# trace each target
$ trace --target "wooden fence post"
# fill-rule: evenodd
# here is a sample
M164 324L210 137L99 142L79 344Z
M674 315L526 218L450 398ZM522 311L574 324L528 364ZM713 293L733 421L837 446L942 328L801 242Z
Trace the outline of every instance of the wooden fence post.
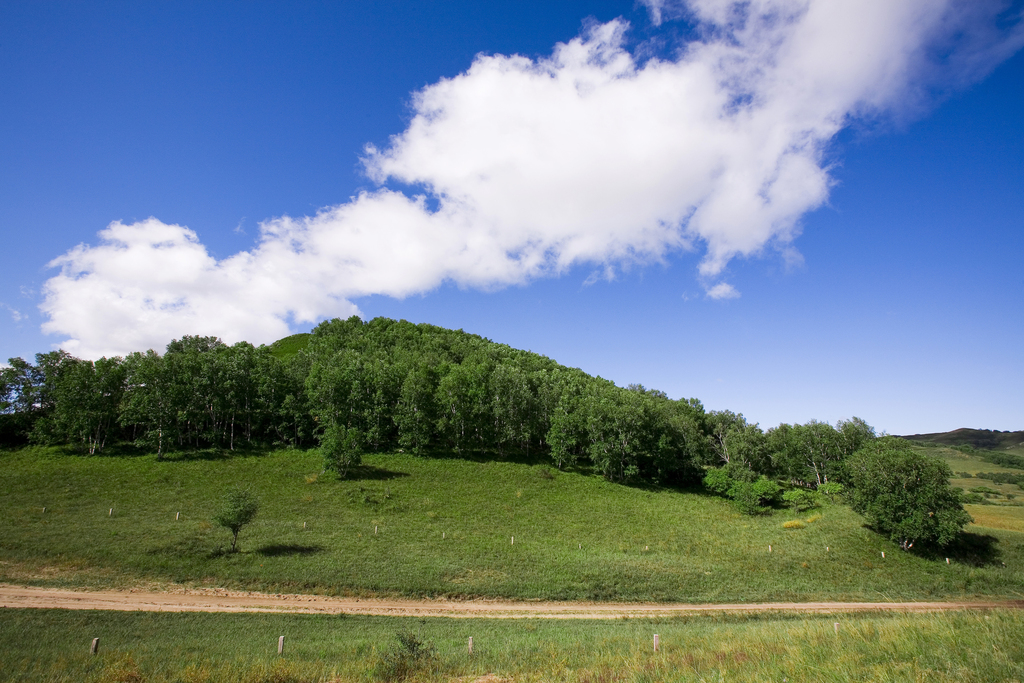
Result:
M95 655L98 653L99 643L99 637L93 639L91 644L90 651L91 655Z
M468 640L468 654L471 655L473 654L473 637L469 637Z
M278 646L278 653L279 655L283 655L284 645L285 636L283 635L279 637Z
M659 650L659 634L654 634L653 642L653 646L654 652L658 652Z

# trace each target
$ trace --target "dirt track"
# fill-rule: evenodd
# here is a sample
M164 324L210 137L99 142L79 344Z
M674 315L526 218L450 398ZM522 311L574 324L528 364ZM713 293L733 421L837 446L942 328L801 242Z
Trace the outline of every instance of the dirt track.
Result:
M765 611L818 613L872 611L895 611L916 612L971 609L1024 608L1024 601L997 601L846 603L825 602L737 604L655 604L468 601L340 598L312 595L266 594L239 591L211 590L168 592L142 591L76 591L0 584L0 606L12 608L50 608L129 611L202 612L266 612L376 615L416 617L607 619L625 617L657 617L714 612L761 612Z

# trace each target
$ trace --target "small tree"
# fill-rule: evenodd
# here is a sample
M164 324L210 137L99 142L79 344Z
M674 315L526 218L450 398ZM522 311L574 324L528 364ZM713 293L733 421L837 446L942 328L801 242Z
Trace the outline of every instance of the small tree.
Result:
M932 543L941 547L951 542L972 518L963 508L960 492L949 485L948 480L952 473L943 461L916 453L909 443L896 437L884 437L873 441L853 455L846 463L847 478L853 489L850 499L852 508L866 518L873 527L907 551L917 542Z
M235 552L237 539L240 530L254 519L259 509L259 500L249 489L235 488L225 496L221 511L215 516L214 520L217 524L230 530L233 534L231 551Z
M347 428L341 425L333 424L326 428L320 439L320 450L323 457L325 469L336 471L340 478L344 478L350 468L360 464L364 443L364 436L360 430L353 428Z

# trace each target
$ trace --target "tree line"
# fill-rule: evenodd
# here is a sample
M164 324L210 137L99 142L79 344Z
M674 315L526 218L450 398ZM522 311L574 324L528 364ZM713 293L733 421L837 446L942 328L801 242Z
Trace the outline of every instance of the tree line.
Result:
M243 342L228 346L215 337L187 336L171 342L162 355L152 350L93 361L78 359L61 350L37 355L35 365L16 357L0 373L0 404L4 440L69 445L89 453L102 452L110 443L129 442L163 455L172 450L258 446L334 444L337 467L365 452L402 450L420 454L439 448L459 453L479 451L547 457L559 468L588 463L614 482L682 483L703 477L704 467L739 463L753 471L816 487L834 477L838 463L874 433L862 420L780 426L765 432L731 411L706 411L698 399L670 400L665 393L638 385L623 387L543 357L460 331L381 318L366 322L356 317L320 323L297 353L284 354Z
M0 439L9 445L27 441L66 445L94 454L116 443L131 443L164 457L168 452L195 449L318 445L327 466L343 476L368 452L403 451L421 455L437 451L546 458L559 469L581 465L592 467L612 482L672 485L705 484L708 489L734 499L743 511L754 514L780 501L782 487L831 495L851 481L850 458L876 439L874 430L860 418L830 423L782 424L766 431L732 411L709 411L695 398L672 400L663 392L638 385L621 386L534 353L518 350L462 331L381 318L366 321L355 317L318 324L295 354L242 342L229 346L214 337L188 336L172 341L161 355L152 350L93 361L78 359L61 350L35 356L35 365L16 357L0 373Z

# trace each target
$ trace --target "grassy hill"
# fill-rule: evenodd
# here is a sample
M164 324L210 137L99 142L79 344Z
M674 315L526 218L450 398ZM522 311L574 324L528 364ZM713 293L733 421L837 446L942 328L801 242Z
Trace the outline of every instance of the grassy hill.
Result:
M414 457L400 453L367 456L363 467L348 481L323 473L316 453L284 450L249 456L206 451L158 462L152 457L73 457L55 449L31 448L0 453L0 520L0 581L72 585L134 585L146 582L233 586L278 592L651 601L878 600L981 596L1021 597L1024 584L1024 535L1013 519L970 530L965 543L948 551L951 561L906 553L863 526L861 518L840 504L797 514L784 509L763 517L742 516L726 501L703 493L612 484L585 470L566 472L524 462ZM211 524L224 492L236 484L252 487L264 503L256 521L240 533L241 553L226 553L230 533ZM786 529L783 524L798 518L804 528Z
M291 357L308 346L309 340L311 335L308 333L298 333L281 339L276 341L269 346L270 350L273 355L282 360Z

